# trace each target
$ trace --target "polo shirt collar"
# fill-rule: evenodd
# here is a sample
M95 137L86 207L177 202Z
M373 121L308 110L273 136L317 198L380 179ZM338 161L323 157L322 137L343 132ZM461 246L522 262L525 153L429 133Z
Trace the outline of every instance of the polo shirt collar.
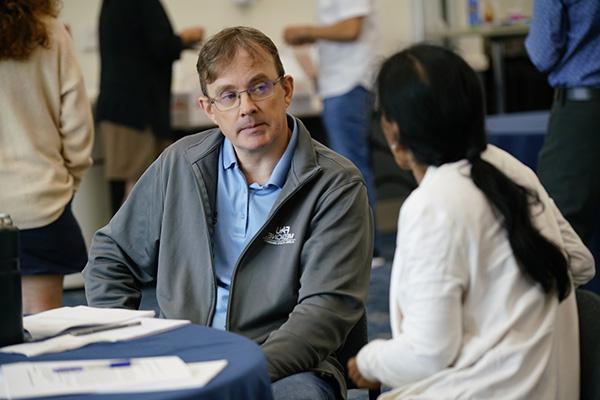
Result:
M288 123L292 122L292 133L286 149L277 163L268 181L263 187L267 187L273 185L281 189L285 183L291 164L291 163L298 140L298 126L295 118L287 118ZM222 161L224 170L234 168L237 164L237 160L233 146L229 139L225 137L223 144Z

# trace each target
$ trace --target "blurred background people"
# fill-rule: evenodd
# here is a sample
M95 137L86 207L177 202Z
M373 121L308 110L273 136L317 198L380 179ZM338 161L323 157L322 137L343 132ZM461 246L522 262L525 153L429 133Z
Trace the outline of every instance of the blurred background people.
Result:
M548 75L548 82L556 90L547 132L539 155L538 172L541 180L561 211L585 243L590 246L593 233L600 230L600 129L600 1L559 0L535 0L533 8L533 16L528 37L525 43L530 59L537 68ZM600 282L597 277L592 285L595 291L600 292ZM600 246L600 237L598 237L596 246Z
M61 306L64 274L81 271L87 260L85 243L79 226L71 211L71 201L85 171L92 163L93 125L91 110L84 86L83 78L76 58L71 40L64 26L56 18L58 13L57 2L52 0L3 0L0 5L0 155L0 211L10 214L16 226L20 229L20 256L22 276L23 313L34 313Z
M295 46L316 43L318 48L318 76L317 83L318 91L323 100L322 118L327 135L328 147L351 160L359 168L366 182L371 208L375 213L376 189L370 159L370 150L369 137L371 125L373 95L371 91L378 46L378 34L374 12L373 0L316 0L316 6L318 25L306 25L290 26L285 29L283 35L286 43ZM379 257L379 239L375 232L374 265L382 265L384 260Z
M411 170L419 185L404 202L399 217L397 245L390 282L390 311L392 339L371 341L349 363L349 375L361 386L369 386L378 381L394 389L380 398L388 399L411 398L511 398L574 399L579 397L579 334L574 286L587 282L594 274L593 257L566 221L531 170L503 150L486 143L483 89L478 76L461 57L439 46L416 45L393 56L383 64L377 82L383 132L398 166Z
M100 55L101 61L100 90L96 106L96 120L100 123L98 128L104 143L105 173L110 185L113 213L117 211L130 189L145 170L172 141L170 114L172 63L178 59L182 50L201 41L205 32L202 27L193 27L182 30L179 34L174 33L168 17L159 0L104 0L101 7L99 26Z

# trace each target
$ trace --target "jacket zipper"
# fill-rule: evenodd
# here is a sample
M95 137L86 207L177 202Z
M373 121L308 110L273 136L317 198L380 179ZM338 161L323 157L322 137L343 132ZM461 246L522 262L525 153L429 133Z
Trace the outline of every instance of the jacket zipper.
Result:
M212 209L214 209L213 205L211 205L208 197L206 202L211 208L212 214L210 221L213 226L207 229L207 238L209 242L209 246L210 263L213 280L213 288L211 299L210 309L207 320L205 322L205 326L210 326L213 318L216 307L217 285L216 273L213 258L213 239L214 231L212 234L210 229L214 230L214 217L215 213ZM203 180L197 175L203 175L199 168L194 162L193 167L193 171L201 191L199 194L201 203L204 209L204 204L202 197L203 196L202 191L206 194L208 193Z
M230 326L230 319L231 317L230 308L233 296L237 271L240 264L248 250L261 234L265 227L272 221L274 217L283 206L285 204L302 188L315 177L314 176L322 170L318 167L288 195L275 209L270 215L270 216L244 248L240 254L237 261L232 274L227 306L226 323L225 329L229 332Z

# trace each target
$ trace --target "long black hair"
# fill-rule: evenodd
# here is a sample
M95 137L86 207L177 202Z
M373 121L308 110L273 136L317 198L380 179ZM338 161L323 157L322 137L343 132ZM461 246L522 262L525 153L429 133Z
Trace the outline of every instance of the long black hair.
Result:
M555 290L560 301L571 292L567 261L560 248L542 235L533 225L530 206L541 203L537 193L516 183L490 163L481 158L481 153L486 149L487 143L485 131L485 105L482 85L477 75L460 56L447 49L431 45L419 44L391 56L381 67L377 80L377 91L380 110L388 121L395 122L399 127L398 143L411 151L416 161L421 164L437 166L467 158L471 164L471 179L503 218L510 244L522 273L540 283L546 294Z

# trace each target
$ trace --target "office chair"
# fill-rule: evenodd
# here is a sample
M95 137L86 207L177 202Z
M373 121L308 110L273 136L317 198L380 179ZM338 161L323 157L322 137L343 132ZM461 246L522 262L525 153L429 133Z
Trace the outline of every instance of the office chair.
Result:
M362 347L368 343L368 339L367 316L365 311L360 319L352 329L348 335L344 344L336 352L337 357L343 368L346 384L348 389L356 389L354 382L350 379L346 368L347 362L350 358L355 356ZM369 400L376 400L381 392L380 388L376 389L369 389Z
M576 297L578 309L579 321L580 349L580 398L588 400L600 400L600 296L590 291L581 289L576 289Z

